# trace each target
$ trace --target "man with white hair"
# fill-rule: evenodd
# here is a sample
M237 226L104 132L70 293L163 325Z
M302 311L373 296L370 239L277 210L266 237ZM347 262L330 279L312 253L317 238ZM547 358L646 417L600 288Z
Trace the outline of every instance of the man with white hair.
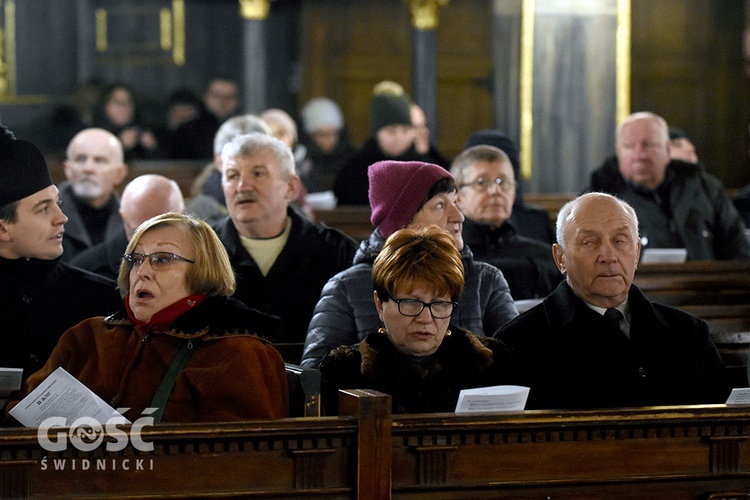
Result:
M522 383L530 387L527 409L569 409L716 403L723 403L729 393L727 374L704 321L679 309L651 302L633 282L641 247L638 231L638 217L632 207L622 200L605 193L587 193L569 202L561 208L557 218L557 242L553 246L554 258L560 271L567 278L544 301L503 326L495 336L514 350L527 377Z
M222 152L222 186L230 215L215 226L216 231L226 248L237 277L236 297L250 307L280 317L283 323L282 331L273 341L291 343L304 342L308 325L323 287L331 276L351 266L357 242L335 229L311 222L289 207L301 186L290 147L275 138L258 132L236 137L226 144Z
M64 170L67 181L60 185L60 200L63 210L68 218L63 245L64 251L62 260L68 262L81 252L113 236L122 225L122 221L118 212L119 202L116 188L126 177L128 170L124 162L122 145L117 137L104 129L88 128L75 135L68 147Z
M173 180L161 175L153 174L145 174L135 178L125 186L120 202L119 213L123 222L121 230L102 242L82 252L73 259L70 264L116 280L119 272L120 264L128 243L138 226L143 222L155 216L168 212L185 213L185 205L183 196L178 184Z
M603 191L617 196L630 203L638 215L643 248L686 248L688 260L750 260L750 244L744 234L745 227L737 211L727 196L721 182L696 164L670 158L669 127L663 118L651 112L638 112L629 116L616 128L616 157L610 159L600 168L592 173L590 186L586 191Z

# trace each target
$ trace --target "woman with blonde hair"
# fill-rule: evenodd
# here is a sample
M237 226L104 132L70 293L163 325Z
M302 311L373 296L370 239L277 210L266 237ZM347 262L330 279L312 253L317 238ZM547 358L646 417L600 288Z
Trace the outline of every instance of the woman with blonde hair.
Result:
M68 330L62 337L45 366L29 378L26 389L30 392L58 367L64 368L112 406L130 408L124 415L132 421L138 418L145 408L156 407L155 421L183 422L222 421L262 418L284 418L288 412L288 397L284 363L278 352L261 337L272 335L280 326L278 319L250 309L231 297L235 287L235 278L224 246L207 223L192 216L170 212L151 218L139 226L129 243L119 272L118 283L125 306L112 316L91 318Z

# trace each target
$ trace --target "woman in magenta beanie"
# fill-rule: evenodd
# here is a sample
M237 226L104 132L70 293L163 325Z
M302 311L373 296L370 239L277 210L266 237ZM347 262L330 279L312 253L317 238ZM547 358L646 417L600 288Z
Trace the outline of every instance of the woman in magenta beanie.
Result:
M475 261L469 248L464 245L461 234L464 217L457 207L457 186L451 174L442 167L431 163L392 161L388 160L371 164L368 170L371 221L376 228L368 239L362 242L354 258L353 266L331 278L323 289L308 330L302 360L303 366L316 368L327 353L341 345L353 345L364 339L367 334L378 329L381 325L373 299L372 264L389 236L400 228L434 225L450 233L460 251L465 271L465 285L461 300L451 316L451 322L479 336L489 336L518 314L506 281L501 272L491 265Z

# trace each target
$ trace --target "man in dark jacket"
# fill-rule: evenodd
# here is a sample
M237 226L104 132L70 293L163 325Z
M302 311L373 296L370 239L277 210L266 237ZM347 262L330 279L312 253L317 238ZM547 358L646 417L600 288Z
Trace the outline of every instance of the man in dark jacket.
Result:
M114 282L62 263L64 225L68 219L59 207L58 189L53 184L43 155L33 144L15 138L9 130L0 126L0 309L2 345L0 352L0 366L23 368L25 377L43 366L62 333L79 322L90 317L110 314L118 309L121 301Z
M512 297L516 300L542 298L551 293L563 278L554 262L551 244L519 235L511 221L516 193L514 170L508 155L496 147L481 145L465 149L453 162L451 171L459 187L460 198L459 205L466 218L463 225L464 242L471 247L476 259L493 265L501 270L508 283Z
M555 262L567 279L545 300L504 326L495 336L514 349L521 358L518 363L527 371L525 384L531 388L527 408L567 409L714 403L723 403L729 393L727 374L704 321L678 309L650 302L632 282L639 259L638 215L627 203L605 193L587 193L563 206L557 218L558 243L554 245Z
M282 330L275 342L304 342L308 325L322 288L331 276L351 266L357 242L335 229L311 223L288 206L300 187L291 150L279 140L264 134L252 133L234 138L225 147L222 154L222 185L230 215L219 223L215 229L227 249L233 267L237 275L237 288L235 296L248 306L280 317L283 323Z
M600 168L592 173L590 186L586 191L600 191L612 194L628 202L639 216L642 248L686 248L688 260L725 260L750 258L750 244L744 233L745 227L737 211L725 193L720 181L707 173L699 165L669 158L669 140L667 123L662 117L649 112L639 112L630 116L618 126L616 137L616 158L611 158Z
M524 200L523 185L521 178L520 156L516 143L501 131L492 129L484 129L472 133L465 142L464 149L479 145L493 146L504 152L508 157L512 165L515 181L515 194L510 221L519 235L541 241L550 245L555 242L555 236L548 212L543 208L529 204Z
M116 189L126 176L129 170L124 163L123 149L120 140L113 134L103 129L89 128L78 133L73 139L68 147L64 171L67 180L60 187L60 199L63 210L68 218L63 244L64 251L62 260L69 263L75 256L115 235L122 226L122 220L118 212L119 200Z
M411 116L411 101L399 84L391 81L384 81L375 86L370 104L370 124L371 136L341 169L336 177L333 189L339 205L369 205L368 190L368 167L377 162L386 160L436 162L427 154L421 155L416 149L414 144L416 133Z

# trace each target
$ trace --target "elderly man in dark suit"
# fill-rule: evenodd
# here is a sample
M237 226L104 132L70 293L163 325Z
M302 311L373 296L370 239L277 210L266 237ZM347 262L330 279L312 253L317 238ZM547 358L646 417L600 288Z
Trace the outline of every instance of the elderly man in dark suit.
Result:
M716 403L724 402L729 392L724 367L704 321L678 309L650 302L632 282L639 258L638 218L633 208L623 201L605 193L589 193L570 201L559 212L557 220L557 242L553 247L556 264L567 279L544 301L502 327L495 336L516 350L527 373L526 382L531 388L527 408L562 408L566 409L658 405Z

